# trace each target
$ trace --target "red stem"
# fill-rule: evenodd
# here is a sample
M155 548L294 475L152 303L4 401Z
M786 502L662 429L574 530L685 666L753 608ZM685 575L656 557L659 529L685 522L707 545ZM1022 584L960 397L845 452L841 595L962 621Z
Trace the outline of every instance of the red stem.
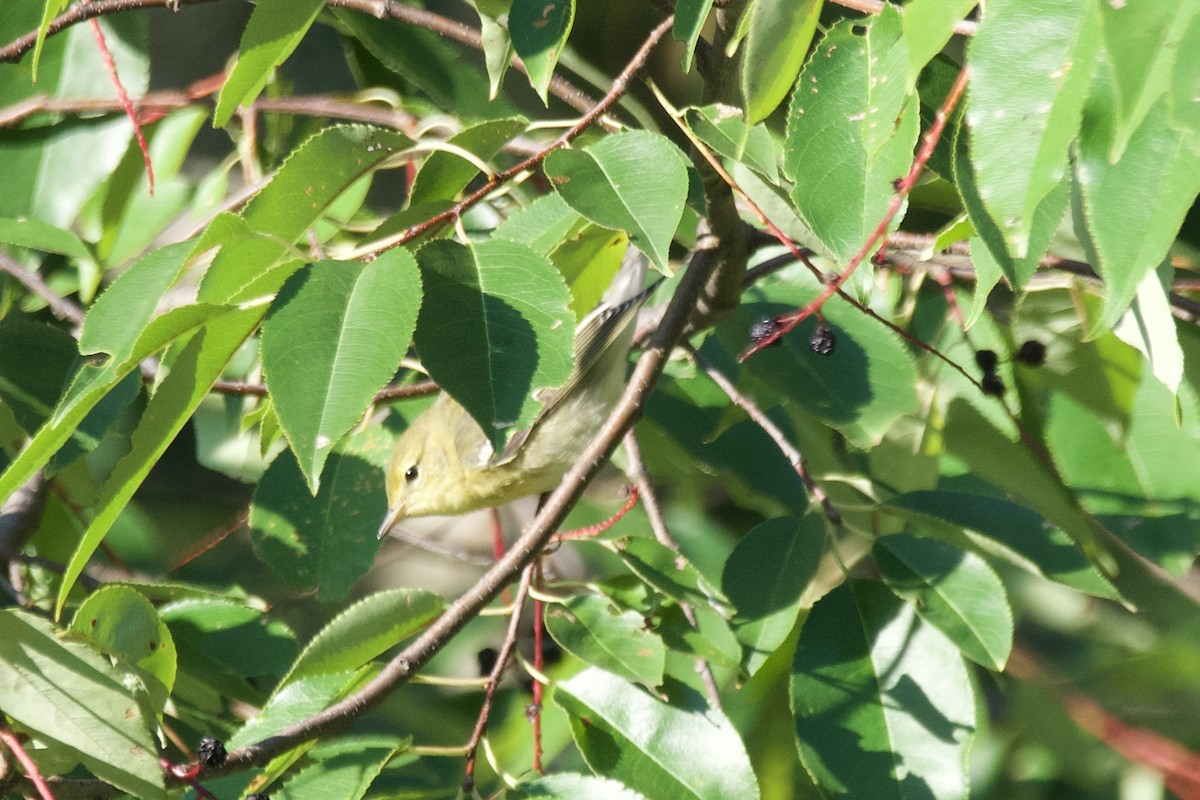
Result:
M937 113L934 121L925 135L922 146L913 162L907 175L897 181L896 190L883 217L855 255L850 260L845 270L828 283L815 300L802 309L776 318L777 327L771 333L755 341L739 355L739 361L743 361L750 356L773 343L813 314L818 312L822 305L840 289L871 251L886 235L888 226L899 211L907 194L911 191L936 147L951 113L959 101L967 84L969 72L968 67L964 65Z
M149 190L149 195L154 196L154 174L146 140L133 105L120 80L113 57L109 49L97 18L91 18L89 22L98 46L105 69L115 88L122 106L133 126L133 130L147 170Z
M14 755L25 771L26 775L34 785L43 800L54 800L54 796L34 761L25 750L16 734L6 728L0 728L0 740Z

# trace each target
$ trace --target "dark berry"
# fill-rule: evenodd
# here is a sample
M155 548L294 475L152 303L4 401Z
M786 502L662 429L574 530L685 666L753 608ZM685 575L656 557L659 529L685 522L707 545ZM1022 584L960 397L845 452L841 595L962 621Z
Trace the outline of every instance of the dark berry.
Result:
M208 737L203 737L200 742L198 749L198 757L199 761L203 766L211 768L221 766L225 762L227 755L227 751L222 741Z
M1045 362L1046 348L1044 344L1036 340L1027 340L1021 346L1016 355L1017 360L1027 365L1035 367L1040 366Z
M985 375L994 372L998 362L997 354L991 350L984 349L975 352L975 361Z
M1002 397L1005 391L1005 387L1002 379L994 372L989 372L984 375L981 383L983 392L988 395L998 397Z
M833 329L821 323L813 333L809 341L810 349L815 353L822 355L830 355L833 351L836 344L836 338Z
M778 322L775 319L767 317L759 320L752 324L750 328L749 335L752 342L759 343L775 334L779 328ZM781 340L777 339L768 346L773 346L779 344Z
M269 795L262 793L254 793L248 796L247 796L246 800L270 800Z
M480 676L487 676L491 674L497 662L499 654L494 648L484 648L477 653L477 660Z

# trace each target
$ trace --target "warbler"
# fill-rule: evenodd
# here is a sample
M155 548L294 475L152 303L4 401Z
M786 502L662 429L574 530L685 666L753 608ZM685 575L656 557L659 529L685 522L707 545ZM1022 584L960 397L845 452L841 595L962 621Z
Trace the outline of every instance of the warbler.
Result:
M496 453L475 418L445 392L403 432L396 444L386 472L387 514L379 530L380 539L402 518L435 515L455 515L505 504L514 500L554 489L612 408L622 390L637 311L655 287L642 291L648 264L646 257L631 245L616 276L597 307L580 321L575 331L574 368L566 383L552 392L530 427L513 435L502 453Z

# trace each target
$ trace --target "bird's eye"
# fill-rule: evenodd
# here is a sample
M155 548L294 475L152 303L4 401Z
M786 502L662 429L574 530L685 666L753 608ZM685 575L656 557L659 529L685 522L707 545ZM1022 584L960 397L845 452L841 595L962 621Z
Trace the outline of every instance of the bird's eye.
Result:
M404 476L406 481L410 483L416 480L419 474L417 466L411 466L405 471Z

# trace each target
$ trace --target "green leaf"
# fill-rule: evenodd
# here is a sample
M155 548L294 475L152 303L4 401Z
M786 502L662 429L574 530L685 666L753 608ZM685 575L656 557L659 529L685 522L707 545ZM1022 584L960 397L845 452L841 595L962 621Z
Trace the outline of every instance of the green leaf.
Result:
M358 735L319 742L306 755L309 764L285 782L278 793L272 790L272 794L285 798L337 798L341 800L357 800L365 796L374 781L389 761L409 746L407 741L390 737Z
M0 181L6 189L0 193L0 217L27 218L66 229L73 227L84 205L111 174L127 150L130 138L129 121L121 114L100 118L37 121L18 132L8 128L0 139ZM26 65L0 64L0 105L7 107L22 100L41 97L57 100L115 100L117 95L107 71L100 66L95 37L89 24L76 24L45 41L36 86ZM131 98L144 95L149 85L148 18L146 14L122 14L98 18L123 86ZM5 42L27 32L36 24L36 16L27 16L30 3L5 3L3 21L10 34ZM25 23L18 29L9 28L10 20L19 24L24 15Z
M1012 647L1014 627L1013 617L1003 585L994 571L979 556L936 540L900 534L882 537L876 541L872 552L885 582L898 596L914 604L918 616L940 630L968 658L994 671L1003 670Z
M1017 0L1004 0L990 5L969 50L971 72L966 119L970 127L970 151L982 201L1001 231L1009 252L1015 259L1027 255L1035 210L1042 200L1066 175L1067 148L1079 129L1080 115L1100 43L1095 0L1050 0L1033 5Z
M601 777L568 773L558 773L540 777L528 782L520 784L505 795L512 800L647 800L643 795L630 789L617 781Z
M727 603L720 591L710 584L682 554L646 536L625 537L603 544L612 548L632 572L655 589L678 602L707 607L715 603L723 605Z
M1166 3L1141 2L1125 3L1099 2L1100 22L1107 59L1112 69L1116 92L1114 130L1109 159L1115 162L1121 158L1126 144L1143 123L1152 106L1166 93L1171 83L1178 54L1191 52L1180 49L1188 27L1200 13L1200 2L1194 0Z
M685 73L690 72L696 47L708 16L714 4L713 0L679 0L676 5L672 34L676 40L684 43L684 51L681 61L681 68Z
M500 0L496 3L480 2L474 3L480 22L481 41L489 82L489 99L495 99L515 53L508 29L500 20L502 16L506 19L511 7L512 0Z
M508 21L508 27L514 48L524 63L531 84L545 105L550 81L572 27L575 9L575 0L513 0Z
M573 233L586 224L581 215L569 206L560 195L552 193L540 196L505 219L494 231L494 237L526 245L542 255L548 255Z
M420 275L413 257L403 248L393 248L369 263L324 261L295 273L282 287L263 325L262 358L265 380L282 427L313 494L319 489L321 471L333 447L364 414L375 395L394 376L406 352L415 326L421 295Z
M666 273L670 244L682 217L688 189L686 163L678 148L663 136L645 131L632 130L608 136L582 150L556 150L544 161L545 170L555 189L570 206L598 225L627 232L633 242L661 270ZM646 175L653 175L655 180L646 180Z
M218 98L213 118L214 127L224 127L240 105L253 101L265 86L272 70L284 62L298 45L324 6L323 0L259 0L244 30L238 51L238 59L226 80Z
M147 475L219 376L234 353L261 319L264 309L252 307L227 314L221 326L209 326L195 334L173 363L171 370L152 396L132 439L130 451L118 463L102 490L95 516L86 530L65 571L56 604L56 614L60 614L71 589L105 535Z
M991 560L997 560L1097 596L1114 598L1113 588L1095 569L1061 530L1050 528L1045 519L1032 510L1009 500L968 493L944 491L916 491L893 498L885 507L910 522L912 530L926 535L935 536L960 548L969 549Z
M142 799L167 798L153 738L137 702L123 683L124 676L108 659L77 640L61 637L49 621L23 612L3 608L0 617L0 710L42 738L72 749L96 776Z
M1194 598L1114 535L1081 507L1079 496L1066 487L1060 475L1021 444L1008 441L965 401L955 400L950 404L945 433L946 447L981 478L1011 493L1025 504L1062 528L1089 557L1105 577L1111 581L1125 599L1136 606L1152 624L1188 635L1200 630L1200 606Z
M782 345L759 352L740 369L798 404L801 408L846 435L852 441L865 448L878 443L900 416L917 411L917 373L912 358L894 334L878 324L866 324L860 311L836 299L823 305L824 322L836 336L836 346L830 355L815 354L809 342L819 323L811 317L782 339ZM790 270L779 279L747 291L744 301L718 329L718 335L728 351L735 352L745 346L747 330L757 321L807 305L823 287L805 270Z
M657 800L693 799L750 800L760 797L757 782L740 736L720 710L710 707L698 693L683 685L668 680L670 702L665 702L603 670L590 668L555 687L554 699L571 717L571 733L593 772L618 780L633 789Z
M953 34L956 23L963 19L976 4L976 0L911 0L903 6L903 33L907 51L908 65L908 86L910 90L916 86L918 77L927 64L940 53Z
M765 125L748 126L742 113L733 107L714 104L688 110L686 117L687 124L701 141L725 158L733 162L739 162L752 169L772 184L778 183L778 155L775 141Z
M1168 103L1172 126L1188 134L1193 150L1200 153L1200 104L1194 100L1200 95L1200 60L1192 58L1177 59L1175 66L1175 72L1168 91ZM1200 15L1194 16L1181 36L1179 50L1183 53L1195 53L1200 46Z
M62 254L80 260L89 261L93 258L83 241L71 231L35 219L23 218L0 218L0 242L13 246L28 248L45 252Z
M79 364L80 360L74 339L62 330L21 317L17 317L0 323L0 399L11 411L15 420L26 433L33 434L50 418L58 401Z
M297 649L294 633L280 621L268 618L261 609L248 607L246 602L224 597L187 597L164 604L159 611L160 617L168 624L179 652L181 669L186 665L190 671L211 680L213 676L224 673L242 678L260 678L264 676L281 676L296 657ZM261 703L260 698L250 702Z
M296 590L315 591L320 599L342 599L370 567L380 546L377 537L379 522L386 513L383 470L394 441L378 426L350 438L332 452L326 465L327 477L314 497L309 491L302 473L291 454L283 454L271 464L256 488L250 519L252 542L256 555Z
M156 313L162 297L175 282L183 271L186 259L194 246L192 242L182 242L163 247L148 254L124 272L99 296L88 311L80 336L80 352L84 354L107 353L116 361L123 361L128 359L135 345Z
M305 720L354 691L379 671L372 665L360 669L313 675L290 682L274 693L258 715L251 719L226 742L227 749L234 749L262 741L297 723Z
M633 611L618 611L606 599L593 595L575 595L564 602L548 605L544 615L546 629L564 649L587 664L601 668L624 678L653 687L662 682L666 651L661 639L646 630L646 618Z
M285 678L281 682L281 686L303 678L358 668L421 629L444 610L445 605L442 599L433 593L418 589L392 589L378 592L359 600L340 613L315 635L299 656Z
M1180 344L1175 320L1171 312L1169 299L1174 271L1169 261L1164 261L1156 271L1147 274L1138 285L1136 295L1129 310L1114 329L1114 334L1123 341L1140 351L1150 365L1154 376L1172 392L1178 391L1184 372L1184 354Z
M175 645L169 630L149 601L133 588L119 585L108 585L91 594L80 606L70 626L70 631L92 641L100 651L117 657L152 676L158 685L147 683L156 713L161 713L175 684L177 666Z
M426 94L435 105L445 109L453 109L464 116L484 119L514 115L518 111L503 95L489 100L488 80L473 59L464 58L462 48L445 40L440 34L389 17L381 20L355 9L332 8L333 13L340 26L350 33L352 61L366 80L381 86L395 85L396 77L401 80L407 97L411 86Z
M741 90L745 104L746 120L751 125L765 119L779 106L795 83L814 35L824 0L755 0L744 13L751 15L739 66Z
M906 50L901 34L899 13L889 5L866 26L861 21L844 20L830 28L807 63L792 98L784 147L784 172L793 183L791 197L802 219L832 257L845 263L858 251L883 217L894 194L893 182L908 173L918 133L918 105L915 96L907 94L904 82L896 78L906 70Z
M90 412L143 360L171 342L224 315L237 313L226 307L205 305L194 305L172 309L149 324L135 343L128 358L122 361L111 359L101 367L86 366L78 372L54 414L0 476L0 497L7 497L47 463L80 429Z
M921 797L945 800L969 797L967 756L975 727L975 701L966 667L952 643L879 583L852 581L833 590L814 606L802 629L794 658L791 693L800 758L818 785L828 793L881 800Z
M1127 310L1141 283L1165 258L1200 188L1200 164L1184 135L1169 126L1165 100L1150 108L1139 128L1132 133L1119 161L1109 164L1110 138L1107 122L1114 109L1102 88L1090 96L1079 144L1076 172L1087 235L1081 234L1091 262L1105 281L1104 310L1090 335L1109 329Z
M314 225L337 198L362 177L411 144L411 140L397 132L356 125L326 127L295 149L270 182L247 204L240 223L234 218L217 218L210 230L219 223L232 239L210 243L224 245L204 275L198 299L210 302L242 302L275 293L292 270L278 270L277 266L294 252L289 248ZM233 232L239 229L245 238L238 237Z
M784 518L769 520L758 525L741 538L726 562L721 586L736 610L733 622L738 639L745 645L744 667L749 675L754 675L776 649L782 645L795 625L799 613L801 596L819 567L827 538L823 518L817 511L800 518Z
M69 0L44 0L43 10L41 20L37 30L32 59L32 79L36 84L39 65L44 45L50 25L56 16L67 7Z
M533 397L538 390L564 384L572 371L574 318L568 307L571 298L560 276L549 261L524 245L495 239L470 245L434 240L416 253L425 292L414 339L423 364L431 376L475 418L490 440L496 453L502 451L509 435L531 424L540 405Z
M975 231L980 235L976 239L989 251L982 257L988 260L986 269L999 268L1014 290L1022 290L1040 266L1040 260L1044 256L1058 231L1070 199L1070 180L1065 177L1040 200L1035 210L1025 255L1016 259L1010 254L1003 232L987 211L981 196L975 172L967 154L967 136L965 128L960 128L955 137L953 172L959 193Z
M419 171L410 191L408 205L414 207L443 200L453 200L479 172L476 164L449 150L440 150L431 154ZM447 143L475 155L480 161L487 162L497 154L503 145L525 128L526 120L519 118L486 121L467 128L450 138Z

